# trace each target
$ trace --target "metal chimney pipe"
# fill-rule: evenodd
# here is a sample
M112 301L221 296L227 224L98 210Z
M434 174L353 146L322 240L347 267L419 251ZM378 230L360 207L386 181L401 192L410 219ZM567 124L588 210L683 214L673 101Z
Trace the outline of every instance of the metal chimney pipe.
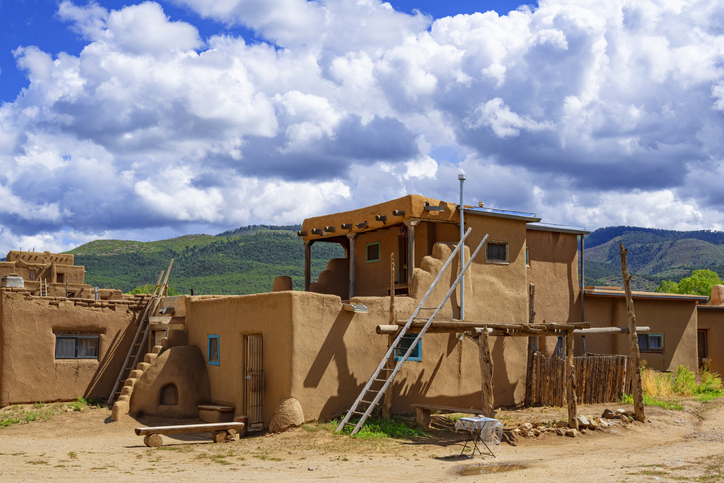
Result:
M460 243L464 243L464 232L465 234L464 220L463 186L465 179L465 175L461 173L457 176L460 182L460 202L459 206L460 216ZM460 321L465 319L464 313L465 301L464 303L465 289L465 276L464 273L459 284L460 290ZM465 265L465 251L463 245L460 250L460 264L461 270Z

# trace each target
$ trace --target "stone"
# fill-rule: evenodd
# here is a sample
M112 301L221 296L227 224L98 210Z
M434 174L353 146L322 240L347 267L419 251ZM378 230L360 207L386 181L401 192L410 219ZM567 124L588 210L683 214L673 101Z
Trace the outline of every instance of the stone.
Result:
M624 414L629 417L633 417L635 416L635 412L632 410L627 410L622 414Z
M268 430L272 433L285 431L290 428L300 426L304 421L303 409L300 402L294 398L286 398L279 403L272 416Z
M600 418L597 420L597 424L601 427L604 428L610 425L609 424L604 418Z
M598 429L598 424L594 419L590 419L592 420L589 420L588 428L591 430L595 430L594 431Z
M614 419L615 415L610 409L605 409L602 415L602 418L607 419Z
M579 433L578 431L572 428L569 429L565 431L565 436L572 437L577 437Z
M562 420L559 421L555 423L555 425L558 428L564 428L568 427L568 421Z
M525 434L525 436L529 438L533 438L534 436L533 431L527 431Z
M525 423L519 426L519 428L523 431L530 431L533 427L534 426L530 423Z
M532 430L533 436L538 437L541 433L542 432L538 429L536 428Z
M625 414L626 411L623 409L617 409L615 412L616 415L620 415Z
M586 434L588 430L585 428L581 428L580 431L581 434Z
M212 441L216 443L222 443L226 441L227 439L227 431L214 431L212 435Z
M565 435L566 431L566 430L561 427L559 427L555 429L557 435L560 436L561 436Z
M575 418L578 420L579 426L587 427L589 425L589 421L586 417L582 415L579 415Z

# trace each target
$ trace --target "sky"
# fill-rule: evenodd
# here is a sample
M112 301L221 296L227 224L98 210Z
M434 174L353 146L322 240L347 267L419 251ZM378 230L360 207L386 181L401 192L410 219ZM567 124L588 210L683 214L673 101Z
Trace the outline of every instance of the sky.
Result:
M465 173L465 203L537 213L545 222L587 227L626 225L676 229L724 230L724 1L681 0L544 0L527 4L507 1L251 0L97 0L0 0L0 255L11 249L64 251L97 238L153 240L194 233L214 233L249 224L293 224L308 217L370 205L412 193L450 201L459 200L457 174Z

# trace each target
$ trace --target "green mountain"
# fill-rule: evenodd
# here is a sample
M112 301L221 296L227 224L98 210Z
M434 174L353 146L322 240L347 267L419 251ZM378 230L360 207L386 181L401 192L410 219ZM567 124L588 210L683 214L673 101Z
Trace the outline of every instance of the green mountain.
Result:
M688 232L621 226L597 229L585 238L586 285L622 285L619 243L623 242L625 248L629 249L627 257L629 272L633 274L632 285L635 290L653 290L664 280L678 281L698 269L708 269L717 272L720 276L724 274L724 232L720 232L705 230Z
M119 288L127 292L138 286L155 282L160 272L166 269L171 258L176 259L168 283L181 293L189 293L193 287L195 294L247 294L271 291L275 276L291 275L295 290L303 289L303 243L296 233L300 226L250 225L216 235L189 235L161 241L145 242L114 240L96 240L68 252L75 255L76 264L86 266L86 283L105 288ZM706 231L678 231L619 226L598 229L585 238L585 285L622 285L620 266L619 242L628 248L628 263L634 289L652 291L664 280L678 281L699 269L710 269L724 276L724 232ZM312 279L316 279L331 258L344 257L344 250L337 244L317 243L312 246Z
M168 284L181 293L189 293L193 287L195 294L248 294L272 291L274 277L281 275L290 275L295 289L302 290L304 273L303 265L304 253L303 243L296 233L300 226L261 226L244 227L214 236L206 235L189 235L161 241L147 242L112 240L100 240L88 243L69 252L75 255L75 263L86 267L86 283L104 288L118 288L127 292L138 286L156 282L159 273L166 269L171 258L175 259ZM342 246L330 243L317 243L312 246L312 278L316 279L331 258L345 257Z

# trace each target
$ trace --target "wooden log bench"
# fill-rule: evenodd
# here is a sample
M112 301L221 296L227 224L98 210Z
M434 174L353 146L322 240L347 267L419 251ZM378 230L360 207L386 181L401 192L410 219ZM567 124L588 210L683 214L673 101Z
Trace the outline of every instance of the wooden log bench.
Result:
M484 412L480 409L460 408L447 406L430 404L415 403L410 406L416 410L416 422L424 428L429 428L430 426L432 412L455 413L472 414L482 416Z
M218 423L148 427L135 428L135 435L144 436L144 445L151 447L159 447L163 445L163 439L161 435L166 434L195 433L193 432L213 432L212 439L215 442L233 441L239 439L239 433L244 429L245 425L243 422L227 422L223 423Z

